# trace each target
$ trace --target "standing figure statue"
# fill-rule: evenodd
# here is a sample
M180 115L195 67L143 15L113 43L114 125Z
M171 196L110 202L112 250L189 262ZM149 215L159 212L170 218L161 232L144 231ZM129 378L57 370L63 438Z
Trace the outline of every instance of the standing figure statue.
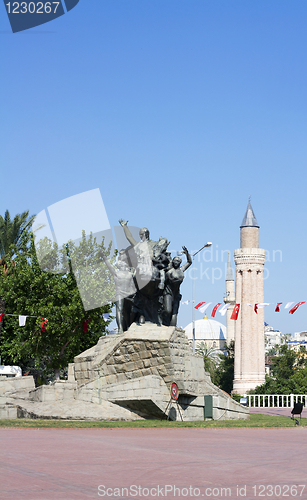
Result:
M165 277L164 300L164 324L168 326L177 326L177 318L180 302L182 297L180 293L180 286L184 278L184 272L190 267L192 263L192 259L186 247L183 245L183 251L187 259L187 263L180 267L182 260L180 257L174 257L171 263L171 267L166 273Z
M159 271L159 282L158 287L163 290L165 285L165 274L166 270L170 267L171 260L171 254L166 250L170 242L166 238L160 237L159 240L153 248L153 252L152 261L154 268Z
M122 333L128 329L134 319L132 310L133 300L135 295L136 289L134 282L135 270L128 267L127 263L123 260L119 259L116 264L117 270L112 266L102 251L101 250L100 254L106 265L114 277L116 289L115 306L116 304L116 319L118 327L118 333Z
M151 278L152 268L152 264L153 248L157 243L149 238L149 230L145 227L139 230L139 234L141 241L137 242L132 235L130 230L127 225L128 221L125 222L123 219L118 220L124 231L126 237L129 242L133 247L137 259L137 263L139 278L145 281Z
M136 272L135 280L137 291L133 303L133 310L136 320L141 324L147 321L158 324L162 324L163 298L163 293L165 272L164 270L170 262L170 258L166 252L169 241L165 238L160 238L158 242L150 240L148 228L142 228L139 232L141 241L137 242L133 237L125 221L121 218L119 221L124 231L126 238L133 247L134 257L133 259Z

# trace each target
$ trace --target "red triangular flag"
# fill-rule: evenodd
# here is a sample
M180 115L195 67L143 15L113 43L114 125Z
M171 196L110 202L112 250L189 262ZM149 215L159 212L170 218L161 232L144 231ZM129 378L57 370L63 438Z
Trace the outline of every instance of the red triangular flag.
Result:
M240 304L236 304L234 308L231 316L230 319L235 320L237 320L240 308Z
M195 307L195 309L197 309L203 305L204 303L205 305L205 302L202 302L198 303Z
M258 303L257 302L254 306L254 310L257 315L258 306Z
M289 314L293 314L298 308L298 307L306 302L307 301L302 301L304 302L300 302L295 305L289 312Z
M211 316L212 317L214 318L218 308L221 304L222 303L219 303L215 305L212 311Z
M89 329L88 331L88 327L89 319L85 319L82 323L84 333L88 333Z
M277 303L275 310L275 312L280 312L279 306L283 303L281 302L282 303Z
M48 319L46 318L40 318L43 320L41 324L41 331L44 332L46 331L46 324L48 323Z

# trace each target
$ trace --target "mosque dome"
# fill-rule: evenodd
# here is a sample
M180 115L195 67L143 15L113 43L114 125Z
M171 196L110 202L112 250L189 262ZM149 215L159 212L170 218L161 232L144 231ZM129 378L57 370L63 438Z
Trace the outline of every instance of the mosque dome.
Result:
M204 318L199 320L195 321L195 340L200 342L201 341L208 342L212 343L213 341L225 344L227 338L226 331L226 327L221 323L212 319L208 319L206 315ZM184 329L187 336L189 340L193 340L193 324L191 321Z

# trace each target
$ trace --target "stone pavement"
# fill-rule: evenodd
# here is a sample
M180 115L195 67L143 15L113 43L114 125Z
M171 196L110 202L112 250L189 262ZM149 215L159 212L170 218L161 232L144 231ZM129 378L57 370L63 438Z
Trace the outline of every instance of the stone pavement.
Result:
M271 415L276 416L282 416L291 417L291 413L292 407L288 408L269 408L263 407L265 408L249 408L250 412L250 413L263 414ZM302 414L301 416L306 418L307 416L307 410L303 408ZM296 416L296 418L300 418L298 417Z
M306 451L307 429L302 427L279 429L231 428L213 429L130 429L28 429L0 428L1 460L0 500L72 500L102 498L166 498L173 499L207 497L219 499L243 497L248 500L258 498L285 499L292 500L296 498L307 499Z

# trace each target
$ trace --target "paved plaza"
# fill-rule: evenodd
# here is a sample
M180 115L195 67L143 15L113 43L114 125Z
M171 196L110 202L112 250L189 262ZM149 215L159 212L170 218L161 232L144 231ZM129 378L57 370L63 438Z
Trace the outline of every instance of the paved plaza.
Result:
M1 461L0 500L69 500L103 498L208 498L288 498L307 498L306 448L307 438L307 429L302 427L279 429L232 428L209 429L194 428L166 429L30 429L0 428Z
M284 408L272 408L264 407L266 408L260 407L256 407L254 408L249 408L250 413L259 414L263 414L275 416L282 416L291 418L291 413L292 407ZM303 409L302 415L301 416L306 418L307 414L307 411ZM298 417L296 416L296 418L300 418Z

